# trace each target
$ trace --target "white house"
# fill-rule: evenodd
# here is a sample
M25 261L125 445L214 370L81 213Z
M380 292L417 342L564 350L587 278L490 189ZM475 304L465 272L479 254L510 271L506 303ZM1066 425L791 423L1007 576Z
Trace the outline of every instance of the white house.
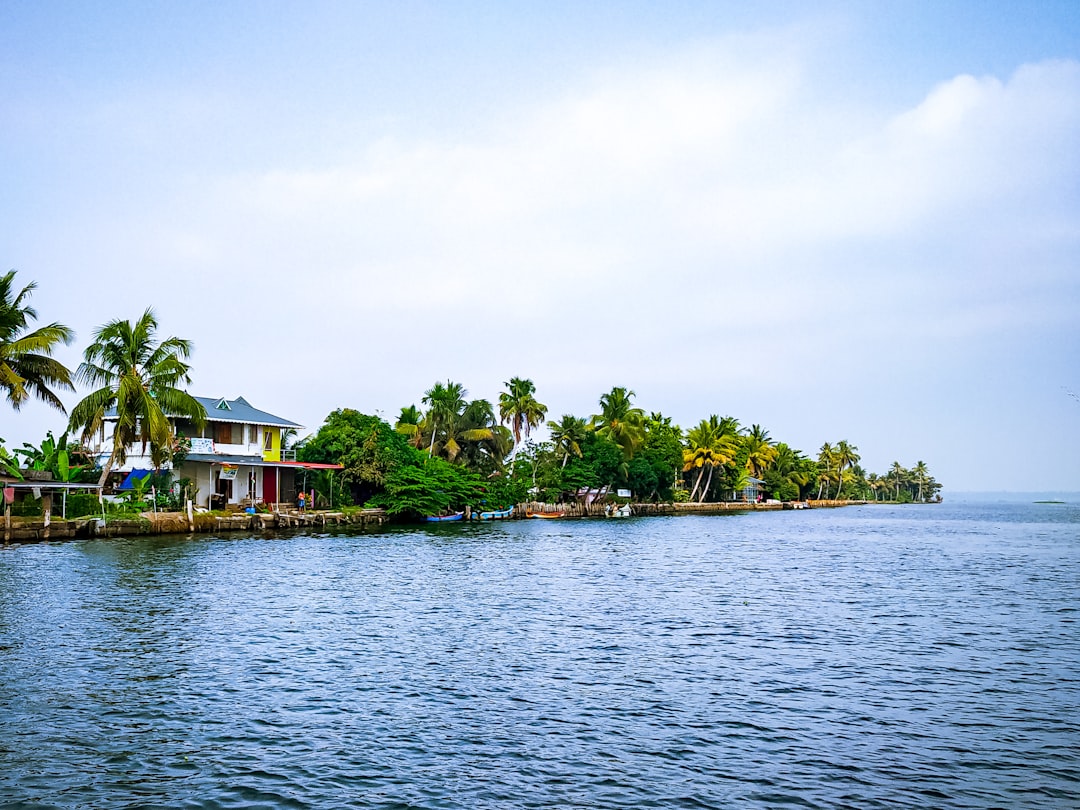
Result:
M233 400L193 397L204 407L207 417L203 428L199 431L185 418L172 419L176 436L184 443L191 442L185 459L172 471L175 478L190 478L196 489L195 504L209 508L260 503L291 502L297 496L297 470L341 469L340 465L296 463L293 451L282 451L282 434L286 429L300 430L302 425L255 408L241 396ZM138 444L128 448L126 463L115 470L125 473L135 469L150 469L153 465L148 455ZM103 427L94 451L103 465L110 455L112 436ZM115 414L105 416L106 425L115 420Z

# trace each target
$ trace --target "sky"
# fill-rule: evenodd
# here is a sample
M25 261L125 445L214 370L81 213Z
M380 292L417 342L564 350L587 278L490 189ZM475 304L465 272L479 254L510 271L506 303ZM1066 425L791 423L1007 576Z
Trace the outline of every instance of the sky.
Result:
M867 472L924 461L946 490L1080 490L1080 6L1073 2L553 2L406 2L0 3L0 269L30 284L40 324L59 320L78 334L56 357L75 369L96 327L154 308L161 335L192 339L192 394L237 398L316 430L330 411L345 406L393 420L437 381L453 380L492 402L513 376L531 378L550 418L597 413L599 396L616 385L632 389L637 404L688 428L712 414L734 416L815 457L821 444L845 439L858 447ZM16 412L0 401L0 432L9 449L64 429L65 417L35 401ZM87 391L63 395L69 408Z

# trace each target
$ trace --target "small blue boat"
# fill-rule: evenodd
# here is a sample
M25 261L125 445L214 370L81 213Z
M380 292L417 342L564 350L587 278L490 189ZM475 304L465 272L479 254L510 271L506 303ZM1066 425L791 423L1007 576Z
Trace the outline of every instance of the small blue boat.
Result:
M426 516L425 520L428 522L442 522L459 521L463 519L464 511L459 512L448 515Z
M509 519L513 512L513 506L502 510L475 512L471 515L473 520L494 520Z

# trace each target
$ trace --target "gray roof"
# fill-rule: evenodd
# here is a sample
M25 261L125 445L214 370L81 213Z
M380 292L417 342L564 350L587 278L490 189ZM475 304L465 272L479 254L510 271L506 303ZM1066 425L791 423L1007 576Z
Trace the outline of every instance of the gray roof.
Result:
M205 409L208 421L225 422L287 428L302 428L303 426L253 407L242 397L238 397L234 400L228 400L224 398L210 398L193 396ZM116 419L116 408L109 410L105 415L106 419ZM219 407L224 403L227 407Z
M252 406L242 397L238 397L234 400L227 400L223 398L209 398L196 396L195 399L205 408L208 420L213 421L239 423L288 428L301 428L302 426L296 423L257 409Z

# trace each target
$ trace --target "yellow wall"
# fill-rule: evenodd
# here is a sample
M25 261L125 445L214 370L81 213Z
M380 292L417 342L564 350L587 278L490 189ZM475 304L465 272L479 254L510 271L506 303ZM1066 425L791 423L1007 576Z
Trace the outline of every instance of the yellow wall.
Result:
M263 427L263 461L281 461L281 432L280 428ZM266 436L270 436L271 441L270 450L266 449Z

